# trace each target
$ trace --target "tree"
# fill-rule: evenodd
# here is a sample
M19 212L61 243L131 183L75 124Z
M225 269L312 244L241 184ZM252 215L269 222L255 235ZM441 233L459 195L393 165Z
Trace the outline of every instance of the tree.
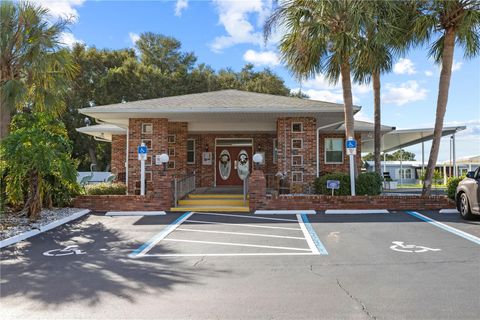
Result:
M369 1L351 0L325 0L321 1L307 0L287 0L279 5L266 22L264 32L266 39L270 35L274 27L281 26L286 30L280 42L279 46L282 58L296 77L300 79L314 76L322 71L332 83L337 83L341 78L344 104L346 138L354 138L353 98L352 100L351 75L353 58L358 48L359 38L366 19L365 6Z
M428 1L415 1L413 7L416 14L413 19L412 33L419 44L430 43L429 56L433 57L436 63L441 64L441 69L439 83L433 139L423 186L422 195L429 195L431 191L432 181L438 156L449 92L455 44L463 46L465 59L476 57L480 52L480 2L476 0L430 0ZM431 43L430 41L434 36L436 39Z
M186 72L191 70L197 59L193 52L183 53L185 52L180 52L181 42L175 38L149 32L141 33L139 40L136 41L136 46L140 52L140 55L142 63L148 65L153 65L159 68L162 73L166 74L174 72Z
M16 206L23 206L23 211L32 220L36 220L43 205L50 207L54 205L64 205L68 203L71 197L78 193L76 163L71 157L72 148L63 123L52 115L42 112L17 114L12 121L12 132L0 143L0 176L5 177L7 198L10 203Z
M408 24L410 20L405 9L405 4L400 1L377 0L368 2L369 5L366 7L367 19L365 19L365 30L360 34L357 54L354 55L353 69L354 73L354 81L361 83L367 83L371 82L374 96L374 159L375 172L381 175L381 74L386 73L391 71L394 57L399 55L403 50L408 47Z
M53 23L47 22L48 10L27 2L21 2L1 1L0 7L0 140L8 135L11 116L15 109L22 109L26 107L36 111L47 111L58 115L64 110L65 106L63 98L68 86L68 80L72 78L75 72L75 66L71 61L68 52L61 47L60 36L66 29L69 21L61 20Z
M401 161L399 160L406 161L415 161L415 159L416 155L414 153L403 150L405 149L400 149L391 154L387 153L387 154L382 153L381 155L382 159L386 158L386 161ZM364 162L365 161L370 161L374 160L374 155L373 153L369 153L363 157Z

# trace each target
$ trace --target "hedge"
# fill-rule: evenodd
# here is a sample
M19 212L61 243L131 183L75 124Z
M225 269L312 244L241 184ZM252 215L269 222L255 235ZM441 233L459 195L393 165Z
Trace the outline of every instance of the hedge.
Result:
M94 184L86 185L85 187L85 191L87 195L125 195L126 193L126 185L122 183L97 183L99 184Z
M315 193L320 194L331 195L332 191L326 188L327 180L336 180L340 181L340 188L333 193L336 195L351 195L350 180L350 175L345 173L339 172L334 173L329 173L322 176L316 179L314 184L315 188ZM355 183L356 191L356 195L379 195L382 191L382 177L376 173L372 172L367 173L363 173L358 175Z
M356 180L356 195L377 195L381 194L382 190L382 177L378 173L374 172L363 173L359 174Z

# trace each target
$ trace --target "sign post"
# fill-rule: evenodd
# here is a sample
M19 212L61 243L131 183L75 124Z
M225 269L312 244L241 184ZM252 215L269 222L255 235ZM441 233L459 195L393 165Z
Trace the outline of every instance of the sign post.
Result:
M141 188L140 193L143 197L145 194L145 160L147 159L147 155L148 149L145 144L146 143L142 143L138 148L138 160L142 161L141 162Z
M346 145L347 155L349 155L350 169L350 175L351 191L351 195L354 196L356 195L355 188L355 158L357 145L357 141L354 138L350 137L346 140Z

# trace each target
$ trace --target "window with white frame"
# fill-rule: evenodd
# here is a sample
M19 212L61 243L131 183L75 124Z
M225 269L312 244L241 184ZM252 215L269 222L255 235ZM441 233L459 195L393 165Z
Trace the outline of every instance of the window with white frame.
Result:
M190 164L194 164L195 162L195 139L188 139L187 142L187 163Z
M291 148L295 150L301 150L303 147L303 139L299 138L296 138L291 140Z
M399 175L398 173L399 178L404 179L412 179L412 169L410 168L401 168L403 169L398 169Z
M344 159L343 152L343 138L325 138L324 144L325 143L324 149L325 151L325 163L343 163L343 157Z
M151 149L152 151L152 139L143 139L142 138L141 143L144 143L150 153Z
M170 134L172 135L168 135L167 138L167 142L170 144L174 144L176 141L176 135L174 134Z
M173 147L168 147L168 156L170 157L174 157L175 155L175 148Z
M278 141L277 139L273 139L273 163L276 164L278 160Z
M303 166L303 156L301 155L292 155L292 166Z
M303 132L303 123L301 122L292 122L292 132L297 133L299 133Z
M303 172L299 171L292 171L292 182L303 182Z
M175 169L175 161L169 161L167 165L167 168L170 169Z
M142 123L142 134L152 134L153 130L153 125L150 123Z

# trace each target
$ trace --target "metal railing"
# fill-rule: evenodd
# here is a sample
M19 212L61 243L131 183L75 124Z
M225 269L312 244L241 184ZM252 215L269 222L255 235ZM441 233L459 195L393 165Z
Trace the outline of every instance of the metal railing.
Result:
M249 174L243 181L243 195L244 205L246 204L248 195L248 187L249 183L248 182L249 178Z
M181 199L187 195L195 190L196 181L196 177L195 170L194 172L182 178L175 178L173 182L174 186L174 206L178 206L178 200Z

